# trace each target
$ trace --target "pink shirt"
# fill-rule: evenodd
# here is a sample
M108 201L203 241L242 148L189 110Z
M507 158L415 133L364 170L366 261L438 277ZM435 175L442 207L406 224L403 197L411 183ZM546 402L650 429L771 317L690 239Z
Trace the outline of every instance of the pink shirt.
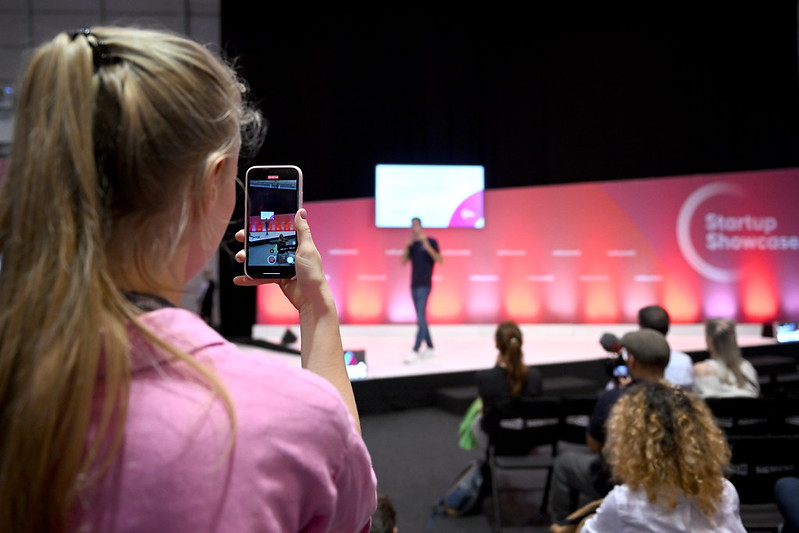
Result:
M166 308L145 314L141 321L158 336L213 368L232 398L236 419L235 441L231 441L230 420L220 400L212 401L208 389L185 378L185 365L165 361L149 349L136 349L123 447L112 470L99 483L82 496L76 514L81 531L106 532L245 533L250 532L368 532L370 517L376 506L376 480L367 449L337 391L327 381L312 373L257 354L244 353L219 335L194 314L182 309Z

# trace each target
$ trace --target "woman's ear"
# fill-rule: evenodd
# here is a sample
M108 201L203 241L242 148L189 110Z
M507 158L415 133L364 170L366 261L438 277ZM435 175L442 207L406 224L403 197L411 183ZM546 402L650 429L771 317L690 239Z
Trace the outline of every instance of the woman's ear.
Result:
M206 216L214 205L221 190L225 176L225 170L226 166L229 162L230 157L226 155L218 152L210 155L206 163L199 193L199 202L197 214L201 216Z

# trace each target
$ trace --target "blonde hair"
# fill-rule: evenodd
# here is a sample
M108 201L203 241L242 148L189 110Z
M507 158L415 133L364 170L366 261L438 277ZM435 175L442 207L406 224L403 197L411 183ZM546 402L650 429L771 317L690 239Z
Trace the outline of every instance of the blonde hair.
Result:
M114 457L123 433L131 371L131 335L142 336L155 347L186 363L196 379L224 401L235 427L233 408L221 383L197 361L148 333L136 318L139 312L120 290L130 272L160 289L152 273L156 261L169 262L174 244L182 240L196 200L209 176L209 161L215 157L235 157L242 126L259 142L262 120L241 102L245 88L232 69L203 47L187 39L164 32L111 27L58 36L35 50L23 74L18 91L14 139L0 200L0 432L0 531L65 531L77 495ZM102 398L102 408L95 436L89 439L93 401Z
M512 321L506 321L499 324L495 333L495 341L497 349L499 350L507 372L508 379L511 397L519 397L523 391L526 384L528 368L523 362L522 341L522 332L516 323Z
M611 468L613 478L635 490L644 490L650 502L658 504L666 511L674 509L679 498L691 500L704 515L712 517L722 497L724 473L730 459L730 451L723 433L716 425L712 414L704 402L694 395L664 381L649 381L633 386L617 402L612 409L608 422L608 437L603 451Z
M733 320L718 318L706 319L705 326L705 332L708 346L713 356L722 362L732 375L738 387L743 387L750 383L741 370L741 363L743 359L736 337L736 325ZM724 375L719 378L729 384L729 375Z

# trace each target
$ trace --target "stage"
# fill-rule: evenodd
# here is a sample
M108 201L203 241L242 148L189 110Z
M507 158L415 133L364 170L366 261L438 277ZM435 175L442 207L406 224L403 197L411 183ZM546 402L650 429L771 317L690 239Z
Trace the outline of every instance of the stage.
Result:
M475 371L493 366L497 352L494 343L495 325L431 325L431 334L435 344L435 357L412 364L405 364L404 359L410 354L417 326L410 324L398 325L341 325L342 339L345 350L366 350L367 380L447 373ZM520 325L524 336L525 362L530 365L557 365L591 361L607 357L599 342L602 333L609 332L621 337L624 333L637 329L637 325L631 324L582 325L573 324ZM706 348L702 324L673 325L667 339L674 349L690 353L704 352ZM776 344L774 339L761 337L762 324L738 324L738 343L744 347ZM279 345L287 327L299 338L299 326L256 325L253 329L253 338ZM299 364L298 357L269 350L269 356L280 357ZM299 349L300 343L298 339L291 347Z
M496 354L493 338L496 325L432 325L431 332L435 345L435 357L407 365L403 362L411 350L416 328L413 324L396 325L341 325L342 339L345 350L364 350L367 368L366 377L352 380L361 413L380 412L390 409L414 407L451 402L458 411L474 396L474 372L494 366ZM525 362L539 367L544 378L545 393L564 395L581 395L596 394L608 380L603 362L608 356L599 343L602 333L610 332L619 337L638 328L636 324L521 324ZM281 351L281 340L288 329L299 338L299 326L271 325L256 325L253 329L253 343L239 343L243 349L262 352L265 357L278 358L291 365L300 365L299 355ZM762 336L762 324L738 324L738 340L746 358L788 354L796 360L799 343L779 344L772 338ZM689 353L696 361L707 356L703 324L678 324L672 326L667 338L672 348ZM298 339L285 348L299 350L301 344Z

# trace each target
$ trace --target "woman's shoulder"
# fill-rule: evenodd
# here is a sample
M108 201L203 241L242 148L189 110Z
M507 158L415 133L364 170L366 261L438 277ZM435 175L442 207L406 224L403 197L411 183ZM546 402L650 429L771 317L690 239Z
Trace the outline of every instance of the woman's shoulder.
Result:
M257 414L259 404L268 404L271 411L280 410L314 419L329 420L340 418L346 410L339 393L327 380L308 370L301 368L299 356L269 354L265 351L244 349L231 343L208 350L213 367L238 404L252 405L254 413ZM334 413L339 416L331 417Z
M498 365L493 366L493 367L476 371L475 374L475 378L478 384L488 382L495 381L499 377L504 379L505 375L505 370Z
M321 377L302 368L299 355L280 353L257 348L239 346L227 340L206 324L195 314L183 309L163 309L143 316L144 325L163 340L178 349L194 357L197 362L209 369L225 388L237 410L243 416L261 417L285 411L300 415L322 419L341 419L346 410L343 401L333 385ZM173 380L172 387L194 387L189 380ZM181 367L181 363L171 362L176 369ZM152 365L143 367L143 371L152 370Z
M693 365L693 370L694 376L699 377L705 377L714 376L718 374L718 366L717 362L711 359L708 359L698 362Z

